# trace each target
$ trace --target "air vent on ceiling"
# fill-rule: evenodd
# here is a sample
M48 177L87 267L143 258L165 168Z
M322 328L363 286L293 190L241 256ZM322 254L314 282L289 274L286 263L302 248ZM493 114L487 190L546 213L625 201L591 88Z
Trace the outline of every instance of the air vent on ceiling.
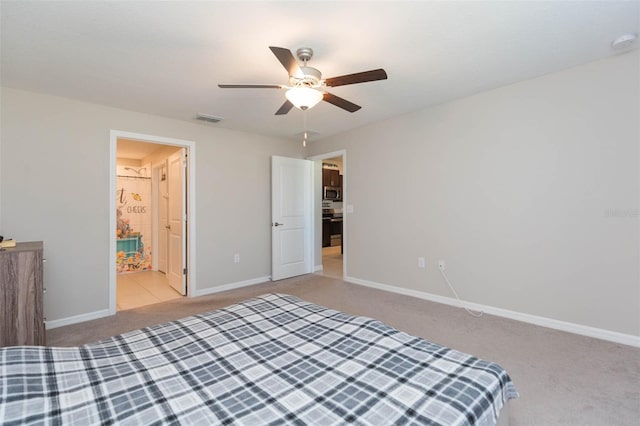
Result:
M221 117L216 116L202 113L198 113L196 117L196 119L203 121L214 123L218 123L224 119Z

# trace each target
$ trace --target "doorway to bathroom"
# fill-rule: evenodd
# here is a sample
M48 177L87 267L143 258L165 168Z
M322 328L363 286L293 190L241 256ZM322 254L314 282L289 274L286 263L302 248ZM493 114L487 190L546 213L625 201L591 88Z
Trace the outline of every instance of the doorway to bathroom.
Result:
M174 140L158 140L152 137L146 138L142 135L122 134L112 138L114 173L112 181L115 194L114 215L113 267L110 282L110 311L129 309L180 298L187 295L189 280L188 272L189 254L187 247L189 216L188 201L189 189L188 162L190 158L190 146L174 144Z

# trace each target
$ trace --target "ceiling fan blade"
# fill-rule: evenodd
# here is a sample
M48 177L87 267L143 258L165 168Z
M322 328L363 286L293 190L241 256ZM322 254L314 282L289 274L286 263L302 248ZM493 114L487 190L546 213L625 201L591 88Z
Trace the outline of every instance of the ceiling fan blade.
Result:
M283 104L278 110L275 114L276 115L284 115L288 113L293 107L294 105L288 100L286 100Z
M331 78L325 79L326 86L332 87L353 84L387 79L387 75L384 69L377 69L363 72L345 75Z
M352 113L360 109L362 107L351 102L339 97L327 92L323 93L323 100L347 111Z
M251 85L239 84L218 84L219 89L220 88L273 88L280 89L284 87L285 86L279 85L271 85L255 84Z
M303 74L296 60L290 50L285 48L277 47L270 46L269 48L274 54L287 71L289 76L293 76L297 75L299 76Z

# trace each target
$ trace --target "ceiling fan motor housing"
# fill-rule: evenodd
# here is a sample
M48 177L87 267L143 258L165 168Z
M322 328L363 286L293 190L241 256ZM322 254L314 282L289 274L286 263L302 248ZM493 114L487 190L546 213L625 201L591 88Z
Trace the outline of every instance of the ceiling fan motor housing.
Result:
M302 76L296 75L290 76L289 81L290 86L295 87L301 86L318 87L321 85L321 77L322 75L320 71L316 69L311 67L301 66L300 68L303 74Z

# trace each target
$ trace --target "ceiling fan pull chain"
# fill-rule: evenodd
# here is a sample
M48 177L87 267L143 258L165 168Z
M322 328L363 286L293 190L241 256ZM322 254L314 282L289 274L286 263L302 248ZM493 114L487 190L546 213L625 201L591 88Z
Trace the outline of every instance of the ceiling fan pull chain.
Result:
M303 110L303 127L304 131L303 136L303 147L306 147L307 138L308 134L307 129L307 110Z

